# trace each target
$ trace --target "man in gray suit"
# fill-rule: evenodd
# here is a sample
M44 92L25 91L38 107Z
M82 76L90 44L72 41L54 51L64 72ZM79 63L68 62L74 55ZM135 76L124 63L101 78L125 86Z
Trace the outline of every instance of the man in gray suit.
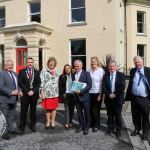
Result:
M8 132L9 132L13 134L17 133L16 130L16 126L14 118L15 116L14 112L15 114L16 103L18 96L19 92L18 87L18 78L16 73L14 72L13 71L13 61L9 59L10 60L6 60L5 64L5 68L4 71L0 72L0 110L2 111L6 118L7 124L7 130L3 136L3 137L5 140L9 140L10 138L8 134Z

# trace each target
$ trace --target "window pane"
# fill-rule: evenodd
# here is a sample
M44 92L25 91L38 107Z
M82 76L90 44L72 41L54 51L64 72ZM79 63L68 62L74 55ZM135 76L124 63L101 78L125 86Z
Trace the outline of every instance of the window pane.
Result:
M41 22L41 18L39 13L38 15L32 15L31 17L31 21L35 21L40 23Z
M0 9L0 19L6 18L5 17L5 9L3 8L4 9Z
M144 24L140 23L138 23L137 26L137 32L140 33L144 33Z
M76 9L72 10L72 22L76 22L85 21L85 8L81 8L83 9Z
M137 45L137 55L138 55L142 57L144 57L144 45Z
M137 22L144 22L144 13L137 13Z
M5 19L1 19L3 20L0 20L0 27L4 27L5 25Z
M71 59L71 64L74 69L74 61L77 60L77 59L82 61L83 65L83 69L86 70L86 56L75 56L74 58L74 55Z
M24 61L23 59L24 65L25 67L26 65L26 61L28 57L28 53L26 49L23 54L24 56L23 57Z
M71 41L71 55L86 55L86 41L84 40L78 40L74 41Z
M31 13L41 12L40 11L40 3L31 3L30 5L30 9Z
M85 7L85 0L71 0L71 8Z

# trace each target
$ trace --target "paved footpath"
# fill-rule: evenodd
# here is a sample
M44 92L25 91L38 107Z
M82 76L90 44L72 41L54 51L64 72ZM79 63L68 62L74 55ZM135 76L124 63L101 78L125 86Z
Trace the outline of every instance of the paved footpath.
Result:
M112 136L106 134L106 111L102 110L101 113L101 128L98 132L94 133L93 134L90 128L89 134L85 136L81 133L76 133L74 132L75 128L67 130L63 127L64 121L64 111L62 106L58 109L56 123L56 128L54 129L45 130L44 121L45 123L44 112L41 108L42 107L38 107L37 115L38 121L36 126L37 128L37 132L33 134L27 126L25 135L11 135L11 140L7 141L1 139L0 144L0 150L86 150L133 150L133 147L124 123L123 124L123 128L122 137L118 140L114 135L110 135ZM18 123L19 123L19 119L18 121L19 115L19 107L18 105L16 114L17 122ZM77 122L77 116L75 112L74 123L75 126Z

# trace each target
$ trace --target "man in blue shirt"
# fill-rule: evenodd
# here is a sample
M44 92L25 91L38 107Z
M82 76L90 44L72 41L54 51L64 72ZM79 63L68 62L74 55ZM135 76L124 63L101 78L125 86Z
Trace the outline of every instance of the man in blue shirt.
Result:
M133 60L134 60L134 62L135 68L131 69L130 74L130 79L127 91L126 98L127 101L131 101L131 105L132 117L133 123L135 127L135 129L131 134L131 136L135 136L139 134L139 133L142 128L143 133L142 138L142 140L147 140L148 136L149 126L149 119L150 101L150 68L146 67L143 66L143 59L139 56L135 56Z

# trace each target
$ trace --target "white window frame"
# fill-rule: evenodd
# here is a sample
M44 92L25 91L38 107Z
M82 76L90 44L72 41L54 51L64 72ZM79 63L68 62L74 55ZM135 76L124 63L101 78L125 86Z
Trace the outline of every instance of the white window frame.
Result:
M86 38L78 38L76 39L70 39L69 42L69 57L70 55L69 59L70 57L69 62L71 66L72 64L72 58L75 57L87 57L86 52L86 48L85 51L85 55L72 55L71 52L71 42L74 41L85 40L85 48L86 46ZM73 67L73 66L72 65L72 67ZM86 66L85 65L85 67L86 67Z
M141 56L145 65L146 61L146 45L144 44L137 44L137 56L140 56L138 50L138 45L140 45L144 46L144 56L145 57Z
M4 9L5 13L5 18L0 18L0 21L3 21L4 19L5 23L4 26L0 26L0 28L7 26L6 25L6 11L5 7L0 7L0 9Z
M39 0L35 1L29 1L28 6L28 12L29 16L28 19L29 17L28 21L31 22L32 22L31 19L32 21L32 16L35 15L40 15L40 22L38 23L41 23L41 9L40 12L32 13L31 12L30 5L38 3L40 3L40 8L41 6L41 1Z
M146 33L146 12L142 11L137 11L137 16L139 12L140 13L143 14L144 20L143 22L138 22L136 19L137 23L137 35L145 35ZM143 32L138 32L138 24L142 24L143 26ZM137 20L137 17L136 18Z
M85 6L83 7L72 8L71 5L71 0L69 0L69 7L70 5L69 11L70 9L69 14L69 23L72 24L79 24L87 22L86 21L86 0L84 0L85 2ZM72 10L76 10L74 9L85 9L85 20L83 21L76 21L72 22Z

